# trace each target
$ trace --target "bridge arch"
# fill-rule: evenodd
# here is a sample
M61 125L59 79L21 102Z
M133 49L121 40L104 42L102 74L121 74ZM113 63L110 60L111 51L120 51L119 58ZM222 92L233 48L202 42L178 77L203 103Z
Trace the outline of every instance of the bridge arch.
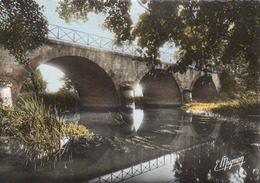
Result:
M143 76L139 83L141 85L143 94L143 104L146 106L168 106L181 105L182 103L182 97L181 88L178 82L178 81L177 77L173 74L161 69L156 69L152 71L150 71Z
M215 99L218 95L218 92L215 84L213 79L211 75L206 75L202 73L200 73L196 75L192 83L191 84L192 100L199 102L210 102Z
M114 82L115 80L117 83L117 78L115 74L112 70L107 67L103 67L99 65L99 62L94 61L87 58L88 54L83 54L81 49L67 48L59 49L59 47L55 47L51 49L45 49L46 52L38 53L36 57L31 57L31 61L29 65L25 66L24 69L20 70L18 78L21 78L16 85L19 86L14 94L15 98L19 93L20 89L27 78L38 66L45 63L55 67L59 69L65 73L72 81L75 85L75 87L78 92L81 103L82 106L89 107L119 107L119 98L116 86Z

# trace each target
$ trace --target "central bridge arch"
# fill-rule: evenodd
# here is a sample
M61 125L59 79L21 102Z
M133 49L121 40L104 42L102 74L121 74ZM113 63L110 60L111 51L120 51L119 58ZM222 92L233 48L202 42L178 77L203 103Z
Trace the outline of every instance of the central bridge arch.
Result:
M164 70L159 69L155 69L155 70L148 72L141 80L139 84L141 85L143 94L143 102L145 106L168 106L181 105L182 103L182 95L180 87L174 74L167 72Z

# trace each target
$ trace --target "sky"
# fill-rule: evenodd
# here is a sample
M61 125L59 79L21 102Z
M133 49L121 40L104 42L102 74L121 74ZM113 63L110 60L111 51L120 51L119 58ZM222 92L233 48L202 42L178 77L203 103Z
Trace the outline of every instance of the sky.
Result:
M88 19L89 20L85 22L81 21L67 23L63 20L59 18L58 14L55 10L58 5L59 0L36 0L37 3L44 6L44 11L43 13L47 19L49 24L53 24L72 29L96 35L113 39L114 38L114 34L102 28L102 23L104 22L105 16L103 15L98 15L93 13L89 14ZM63 75L63 73L59 70L51 66L45 65L47 64L43 64L38 67L42 73L43 77L48 83L47 87L47 91L56 91L61 87L63 83L59 80ZM134 25L136 23L140 14L144 12L144 8L139 5L137 1L132 1L133 5L132 3L131 13ZM136 93L140 93L140 90L139 92Z

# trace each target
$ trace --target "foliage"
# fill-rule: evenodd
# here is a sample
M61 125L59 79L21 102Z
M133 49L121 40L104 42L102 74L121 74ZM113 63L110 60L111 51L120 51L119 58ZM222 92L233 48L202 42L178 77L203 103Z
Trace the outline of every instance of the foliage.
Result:
M132 22L128 12L130 8L131 3L128 1L117 0L113 1L93 1L89 0L83 1L62 0L58 9L61 18L67 21L80 19L87 20L88 13L93 12L97 13L108 14L104 24L106 28L116 33L116 42L128 40L131 41L137 38L137 43L142 49L137 50L143 54L140 60L145 60L151 70L155 65L160 64L159 59L159 48L167 43L172 47L176 46L180 49L175 55L178 59L177 63L168 69L173 72L184 72L190 64L201 70L204 68L214 68L222 70L226 69L231 73L239 74L243 76L246 88L255 92L259 92L259 45L260 5L260 1L213 1L209 2L205 1L165 1L161 0L155 1L139 1L145 9L144 13L140 15L137 24L134 26L128 22ZM121 6L123 2L126 6Z
M90 137L92 134L84 126L77 124L63 124L61 116L56 116L56 108L52 106L46 107L43 102L44 101L34 97L25 101L21 99L17 104L14 109L1 106L0 108L1 128L1 138L7 139L14 143L18 144L23 145L23 149L28 155L27 161L35 162L38 159L46 159L53 158L57 156L61 149L59 142L60 138L65 136L66 137L74 138L80 136Z
M39 69L35 70L31 75L26 81L22 87L20 92L36 92L34 93L44 92L46 90L47 86L47 82L43 80L43 77Z
M65 109L72 108L76 106L77 104L77 94L76 92L66 91L61 91L57 92L42 92L38 93L36 97L39 99L43 100L44 104L47 106L56 106L56 107L64 110ZM33 93L20 93L18 98L17 100L18 102L23 99L27 101L27 100L31 100L34 96L35 97Z
M88 130L82 125L76 123L72 124L66 124L64 123L61 128L61 129L63 136L75 138L79 136L82 136L89 137L93 134L88 131L90 130Z
M20 1L14 0L0 0L0 43L4 45L5 48L9 50L12 55L21 63L28 63L29 61L28 57L28 52L34 49L39 47L44 41L48 30L47 26L47 22L45 18L42 13L43 9L33 0Z
M105 19L104 27L115 33L115 43L119 45L121 41L124 41L130 39L131 41L131 36L130 31L132 28L132 21L129 12L130 12L131 2L130 0L123 0L95 1L89 0L83 1L65 0L59 2L59 7L57 10L59 14L60 18L64 19L66 22L70 22L72 20L77 20L81 19L85 22L88 18L88 13L91 12L98 14L99 13L104 14L108 14Z
M220 75L220 81L221 85L220 98L225 99L234 99L236 96L241 90L242 89L238 82L239 79L232 76L230 74L228 71L224 70Z
M63 87L58 90L61 91L61 92L64 91L75 91L75 87L73 82L65 75L63 75L60 79L60 81L62 81L65 83L61 86Z

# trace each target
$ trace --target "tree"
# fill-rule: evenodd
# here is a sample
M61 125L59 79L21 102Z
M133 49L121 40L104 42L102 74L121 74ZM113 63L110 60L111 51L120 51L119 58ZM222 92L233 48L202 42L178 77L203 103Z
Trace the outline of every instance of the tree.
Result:
M0 0L0 44L4 45L5 49L8 49L10 52L19 62L24 64L29 62L28 57L28 52L39 47L44 41L48 31L47 22L45 18L42 13L43 9L33 0L20 1L14 0Z
M61 86L63 87L58 90L60 91L75 91L75 87L73 82L65 75L63 75L60 79L60 81L62 81L65 83Z
M129 14L131 4L130 0L126 1L121 0L99 1L94 1L90 0L83 1L62 0L58 9L60 17L68 21L81 19L86 20L89 12L108 14L103 26L116 34L115 42L119 43L126 40L131 41L137 38L137 43L142 49L137 50L142 53L142 57L137 59L146 61L148 66L152 69L156 65L160 64L159 57L159 48L168 43L179 48L179 52L175 55L178 59L175 65L168 69L173 72L184 72L191 64L202 71L205 68L214 68L222 70L226 70L243 75L244 83L249 90L259 91L259 45L260 3L257 1L216 1L212 2L202 1L144 1L138 1L145 9L144 13L140 15L138 23L133 27L131 18Z
M97 14L101 13L102 14L107 14L107 16L104 23L104 27L115 33L115 43L120 45L121 41L132 40L130 31L132 28L132 20L130 14L131 1L127 0L118 0L98 1L88 0L84 1L80 0L65 0L59 2L59 8L57 8L60 18L64 19L67 22L78 20L80 19L84 21L88 21L88 13L92 12Z
M36 71L32 73L32 74L25 82L21 89L21 92L33 92L37 93L44 92L46 90L47 86L47 82L43 80L43 77L39 69L36 70Z

